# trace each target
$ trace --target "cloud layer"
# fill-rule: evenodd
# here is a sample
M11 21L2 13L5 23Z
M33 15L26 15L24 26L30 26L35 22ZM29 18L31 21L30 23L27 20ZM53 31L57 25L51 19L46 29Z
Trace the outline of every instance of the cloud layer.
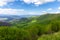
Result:
M0 9L0 14L4 14L13 15L19 15L23 13L24 11L24 9L9 9L5 8L7 9Z
M9 9L11 8L7 9L9 8L4 9L0 8L0 14L11 15L36 15L38 13L33 12L29 12L23 9Z
M55 0L19 0L22 1L28 4L32 3L36 5L37 6L45 3L57 1ZM17 0L0 0L0 6L2 6L6 5L10 2L19 1ZM56 0L59 1L60 1L60 0Z
M0 8L0 14L6 14L19 15L27 15L25 14L29 15L33 15L37 13L34 12L27 12L26 10L22 9L14 9L6 8L4 9ZM30 4L31 3L37 6L50 2L52 2L56 1L56 0L19 0L22 1L27 4ZM0 0L0 6L2 6L6 5L10 2L19 1L17 0ZM48 11L54 10L52 8L48 8L47 11L43 11L41 12L46 13ZM60 10L60 7L58 7L58 10ZM60 0L57 0L58 1L60 1ZM58 11L57 10L57 12L58 12Z
M59 13L60 11L59 12L60 8L60 7L56 8L59 10L55 11L52 11L52 8L49 8L44 11L43 10L37 13L38 12L33 11L29 11L22 9L14 9L6 8L4 9L0 8L0 14L4 14L11 15L37 15L41 14L42 11L42 14L49 13L47 12L52 13Z
M57 0L21 0L24 2L28 4L32 3L38 6L39 5L50 2L53 2Z
M16 1L14 0L0 0L0 6L8 5L7 4L7 3Z

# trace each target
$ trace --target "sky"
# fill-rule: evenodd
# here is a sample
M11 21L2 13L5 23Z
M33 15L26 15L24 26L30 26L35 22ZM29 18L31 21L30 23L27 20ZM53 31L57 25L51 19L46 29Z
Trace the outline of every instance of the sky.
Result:
M0 0L0 14L13 15L40 15L48 13L60 13L60 0Z

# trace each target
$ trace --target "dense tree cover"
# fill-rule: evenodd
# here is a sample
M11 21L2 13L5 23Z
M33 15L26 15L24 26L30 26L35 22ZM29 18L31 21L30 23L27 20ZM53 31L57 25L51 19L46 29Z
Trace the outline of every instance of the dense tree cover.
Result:
M38 40L60 40L60 32L58 32L53 34L47 35L43 35L38 38Z
M30 36L29 32L23 29L15 28L13 28L9 27L11 28L7 27L0 27L0 40L31 40L31 36Z
M51 40L51 39L49 39L52 36L53 33L58 32L60 31L60 14L45 14L46 15L36 16L36 17L23 18L19 20L14 20L14 21L10 22L10 24L13 24L11 26L8 25L7 27L6 25L2 27L2 26L0 26L0 40ZM53 40L58 40L58 38L54 39L55 37L52 38ZM47 37L45 37L46 35ZM53 35L54 36L55 34ZM0 23L1 24L1 23ZM58 34L57 34L58 35ZM47 35L48 35L48 36ZM50 36L51 35L51 36ZM40 37L41 37L41 38ZM49 38L48 37L49 37ZM45 38L45 39L44 39Z

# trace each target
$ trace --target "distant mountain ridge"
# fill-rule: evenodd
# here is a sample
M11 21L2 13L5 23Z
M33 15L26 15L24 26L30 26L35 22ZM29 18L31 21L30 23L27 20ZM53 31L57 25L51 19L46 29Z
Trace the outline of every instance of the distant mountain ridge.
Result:
M8 21L16 19L27 18L28 17L35 16L37 15L0 15L1 22L2 21L4 20L4 21ZM3 19L7 19L5 20Z
M37 24L47 24L51 22L52 21L60 21L60 14L45 14L43 15L38 16L40 15L19 15L21 16L15 15L0 15L0 17L1 18L2 18L2 19L1 19L0 20L2 21L0 22L4 22L2 23L6 22L9 23L9 22L15 24L16 26L16 23L19 24L23 25L22 24L26 25L24 24L29 25L32 23ZM4 19L4 18L6 18L8 19Z

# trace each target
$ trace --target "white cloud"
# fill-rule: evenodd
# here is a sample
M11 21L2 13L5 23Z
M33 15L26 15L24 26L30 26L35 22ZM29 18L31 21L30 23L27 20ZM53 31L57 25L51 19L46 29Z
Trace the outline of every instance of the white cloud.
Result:
M47 11L53 10L52 9L52 8L48 8Z
M28 12L28 15L39 15L35 12Z
M60 10L60 7L57 8Z
M42 14L47 14L47 11L42 11Z
M56 0L19 0L22 1L28 4L32 3L36 5L36 6L49 2L54 2ZM0 6L2 6L6 5L10 2L19 1L17 0L0 0Z
M23 1L28 4L32 3L36 5L40 5L45 3L57 1L55 0L20 0Z
M41 11L44 13L46 13L46 11Z
M58 10L56 13L60 13Z
M0 8L0 14L11 15L38 15L38 13L34 11L32 12L33 11L29 11L22 9L12 9L8 8L10 9L6 8L4 9Z
M19 15L23 13L24 11L24 9L0 9L0 14L4 14L13 15Z
M13 2L18 0L0 0L0 6L8 5L6 4L9 2Z

